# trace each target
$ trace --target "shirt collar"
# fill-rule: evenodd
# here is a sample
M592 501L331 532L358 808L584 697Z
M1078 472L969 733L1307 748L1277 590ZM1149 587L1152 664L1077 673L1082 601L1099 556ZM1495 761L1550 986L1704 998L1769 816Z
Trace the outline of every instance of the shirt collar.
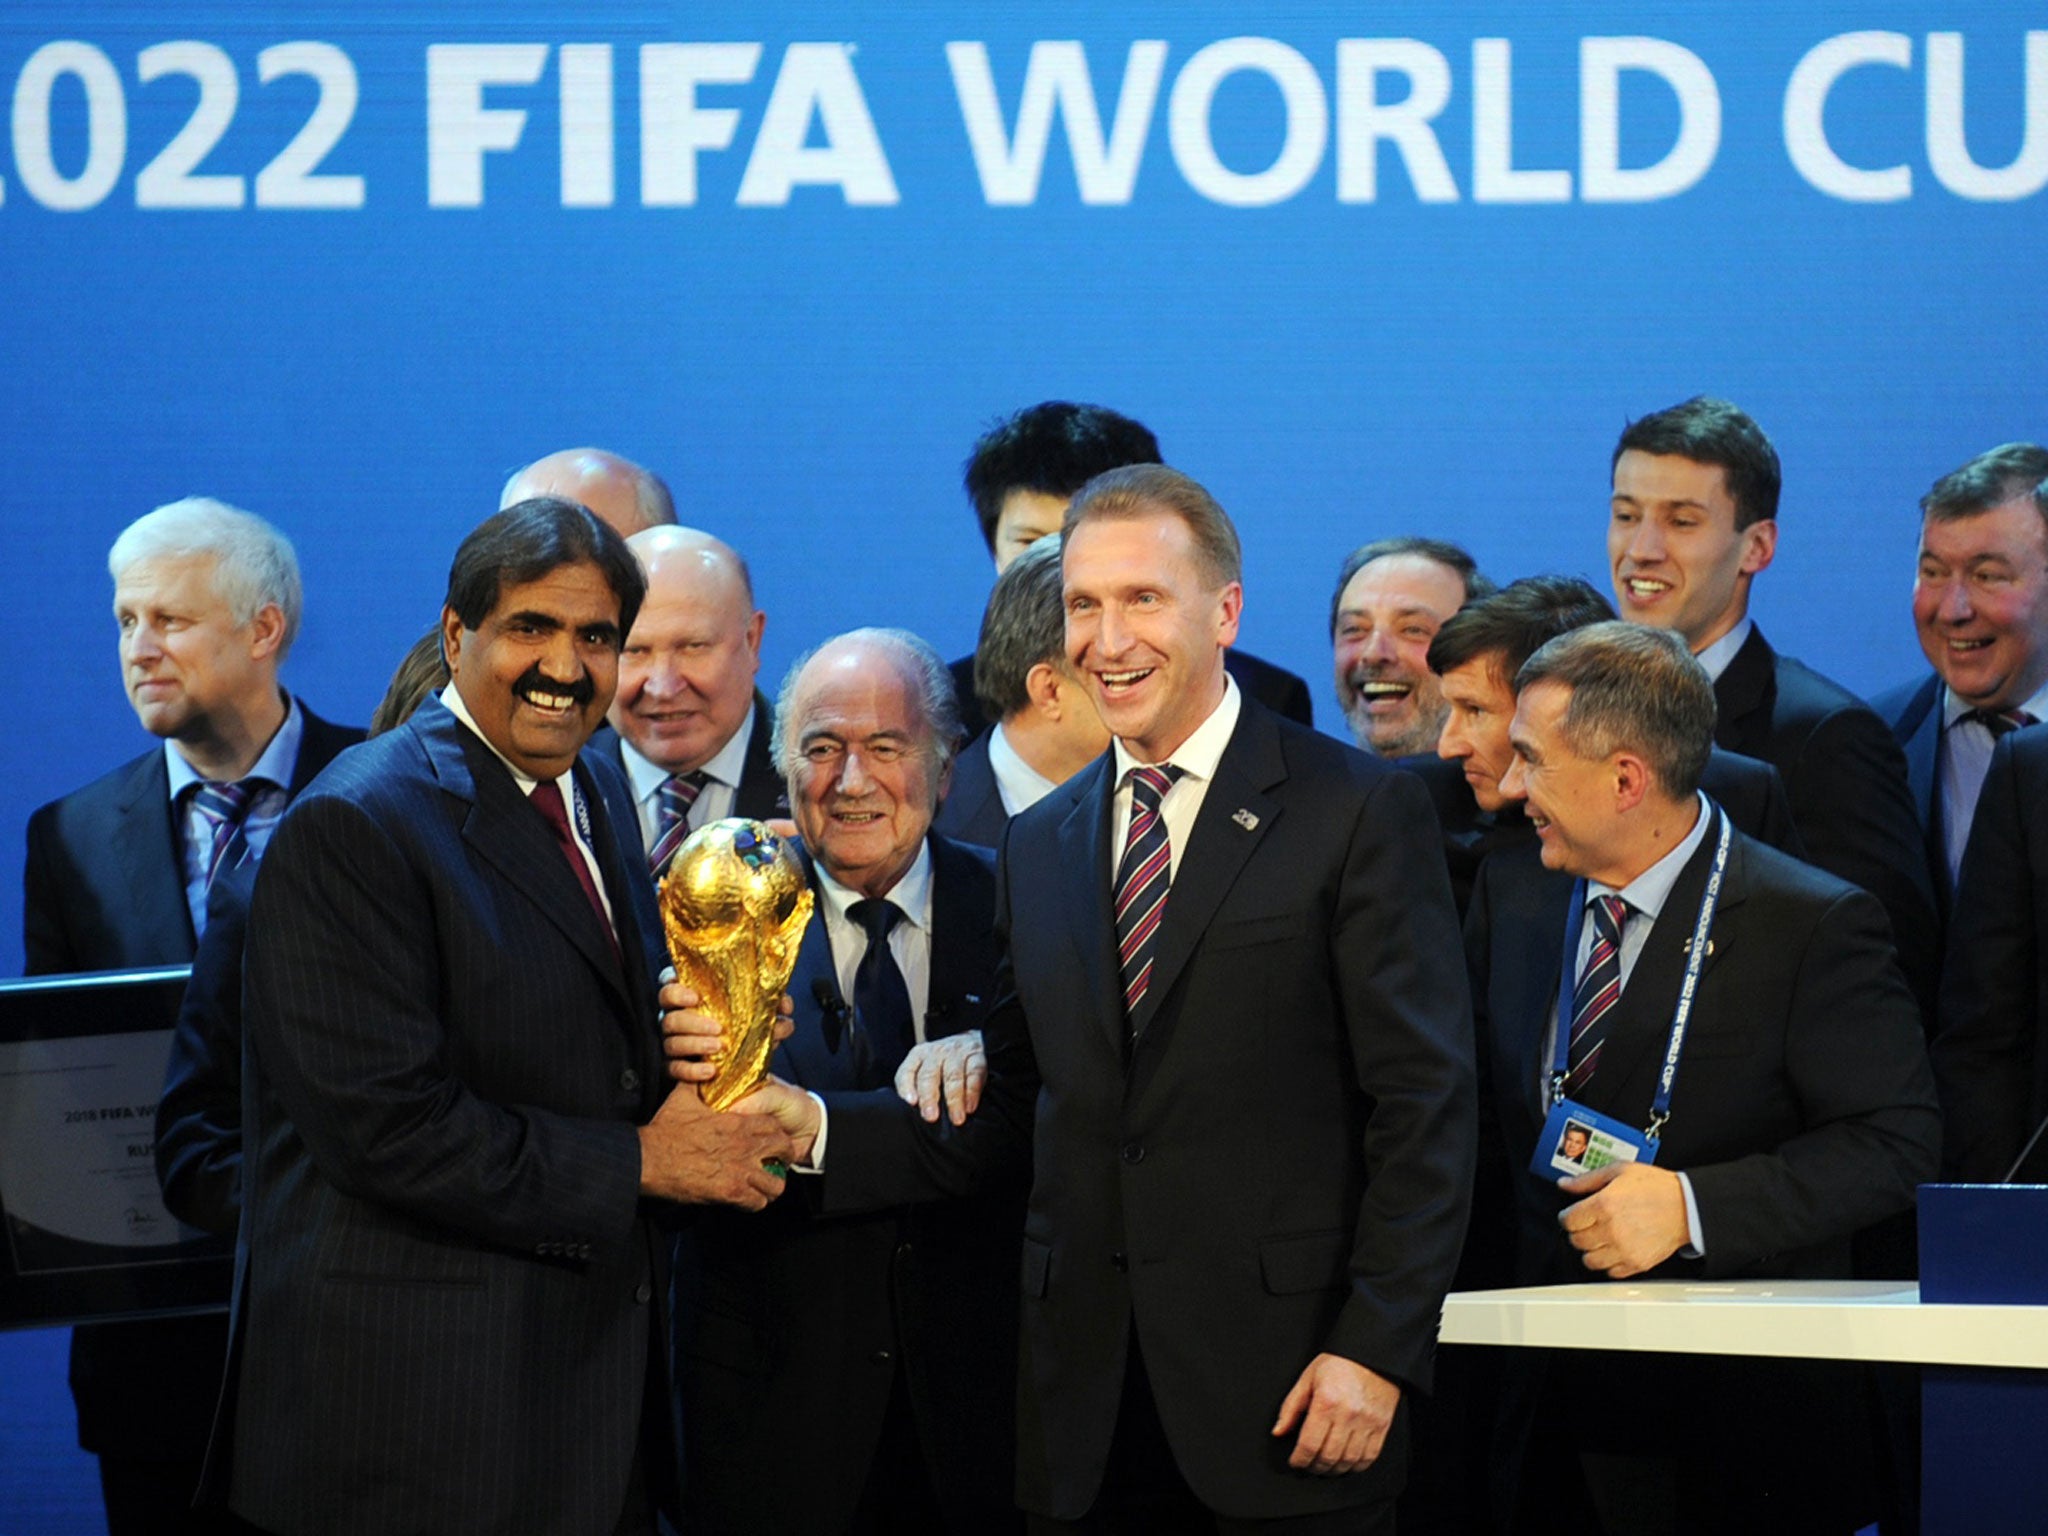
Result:
M1943 684L1943 730L1950 728L1965 714L1977 707L1961 699L1951 688ZM2016 707L2028 713L2037 723L2048 720L2048 682L2044 686Z
M740 781L755 722L754 710L750 707L746 718L721 749L696 770L707 780L736 789ZM621 754L634 794L636 804L644 804L652 800L671 775L669 771L645 756L621 734Z
M1001 785L1029 792L1021 797L1034 801L1058 786L1023 758L1009 741L1003 725L999 722L990 731L988 752L991 770Z
M530 796L539 781L519 768L495 746L477 725L470 713L455 683L451 681L438 696L450 711L510 772L522 795ZM573 762L571 767L555 780L563 796L565 805L574 805Z
M263 779L281 789L288 788L292 782L304 729L304 716L295 698L285 695L287 708L284 720L243 779ZM167 740L164 745L168 773L170 798L175 803L181 793L192 785L205 782L202 775L176 750L174 742Z
M1242 701L1235 678L1226 672L1224 695L1211 713L1170 756L1170 763L1182 770L1183 776L1203 780L1213 779L1222 755L1234 731L1241 712ZM1121 738L1112 738L1118 786L1123 783L1131 768L1142 765L1128 750Z
M931 862L929 845L922 842L912 866L882 898L898 907L911 924L928 932L931 924ZM858 926L848 913L851 905L864 898L861 893L846 886L833 877L812 853L812 864L820 896L835 918L851 926Z
M1696 659L1707 672L1711 681L1718 682L1721 675L1748 639L1754 627L1753 620L1746 615L1729 632L1697 653Z
M1589 898L1618 893L1633 912L1642 914L1654 921L1687 863L1703 841L1713 822L1713 804L1703 793L1696 792L1698 814L1691 830L1678 844L1619 891L1597 882L1588 882Z

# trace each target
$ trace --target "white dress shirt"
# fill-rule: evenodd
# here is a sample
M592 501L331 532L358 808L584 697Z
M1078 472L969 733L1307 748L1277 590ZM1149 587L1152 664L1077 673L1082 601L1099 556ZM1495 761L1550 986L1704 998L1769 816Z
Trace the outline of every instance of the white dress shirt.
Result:
M1241 713L1242 700L1235 679L1226 672L1224 695L1212 712L1166 760L1182 772L1162 798L1161 811L1169 840L1170 876L1175 875L1202 804ZM1112 879L1123 852L1132 815L1133 793L1128 776L1130 768L1144 765L1130 753L1121 739L1112 740L1116 785L1112 809Z
M991 768L1005 812L1013 818L1041 799L1058 785L1027 763L1010 742L1001 723L991 729L988 754Z
M1938 778L1943 847L1952 884L1957 881L1971 826L1997 739L1990 726L1979 720L1961 720L1974 707L1945 686L1942 690L1943 715L1938 754ZM2018 706L2038 722L2048 721L2048 684Z
M721 750L700 767L706 779L686 818L686 831L693 831L711 822L732 816L755 721L751 707L745 720ZM622 736L620 742L622 759L632 789L644 848L653 849L659 841L659 790L670 776L669 771L650 761Z

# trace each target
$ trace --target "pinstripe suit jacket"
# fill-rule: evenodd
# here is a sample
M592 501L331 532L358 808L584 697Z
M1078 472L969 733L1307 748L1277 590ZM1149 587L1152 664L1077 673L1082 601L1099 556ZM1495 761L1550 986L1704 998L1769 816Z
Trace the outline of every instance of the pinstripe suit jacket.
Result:
M282 821L256 881L246 972L245 1260L237 1291L232 1507L271 1532L587 1532L611 1530L625 1499L637 1442L659 1490L672 1495L675 1438L662 1315L668 1265L639 1202L636 1126L651 1114L663 1086L653 973L651 892L622 857L602 765L578 764L623 953L616 956L547 826L499 760L437 700L338 764Z

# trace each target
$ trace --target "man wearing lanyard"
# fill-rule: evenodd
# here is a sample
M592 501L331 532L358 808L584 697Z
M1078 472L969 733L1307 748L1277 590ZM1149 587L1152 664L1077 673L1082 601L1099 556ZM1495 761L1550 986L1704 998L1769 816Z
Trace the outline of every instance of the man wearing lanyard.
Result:
M1910 1206L1917 1183L1933 1175L1940 1131L1915 1005L1899 974L1882 909L1864 892L1743 836L1697 788L1714 727L1713 685L1676 636L1634 625L1603 622L1549 642L1521 668L1505 795L1524 799L1539 844L1489 859L1479 875L1467 930L1482 1054L1520 1199L1517 1278L1523 1284L1644 1275L1711 1278L1847 1276L1853 1232ZM1568 1444L1521 1443L1522 1498L1553 1515L1583 1469L1596 1518L1609 1529L1849 1528L1874 1490L1856 1422L1861 1381L1850 1373L1788 1363L1593 1356L1537 1365L1552 1376L1524 1384L1523 1408L1570 1384L1602 1406L1572 1428ZM1567 1121L1592 1127L1583 1174L1555 1165Z

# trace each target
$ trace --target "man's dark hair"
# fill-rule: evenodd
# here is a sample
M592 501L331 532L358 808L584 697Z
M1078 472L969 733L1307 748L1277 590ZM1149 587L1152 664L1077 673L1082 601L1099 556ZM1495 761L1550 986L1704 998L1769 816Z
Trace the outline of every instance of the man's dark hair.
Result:
M645 578L634 554L616 531L579 504L553 497L538 497L514 504L482 522L462 541L451 566L445 602L467 630L475 631L496 607L503 587L535 581L564 566L586 562L596 565L619 603L620 640L629 634L645 595Z
M1622 454L1632 450L1659 456L1674 456L1722 468L1735 511L1735 526L1738 531L1777 516L1781 484L1780 461L1769 439L1753 419L1729 401L1706 396L1698 396L1630 422L1621 436L1610 462L1610 473Z
M2048 449L2029 442L2012 442L1990 449L1937 480L1919 503L1924 516L1936 522L1954 521L1988 511L2025 496L2031 496L2044 519L2048 519Z
M1087 481L1108 470L1135 464L1156 464L1163 460L1155 435L1141 423L1102 406L1049 400L1023 409L991 426L977 441L964 467L964 486L975 508L985 543L993 554L996 528L1004 499L1014 490L1023 489L1070 499Z
M1331 600L1329 630L1333 640L1336 633L1341 599L1352 578L1367 565L1379 559L1399 555L1412 555L1426 558L1453 571L1463 583L1466 604L1492 594L1496 589L1495 584L1480 572L1473 556L1460 546L1444 540L1418 536L1397 536L1369 542L1352 550L1342 562Z
M1528 658L1555 637L1589 624L1613 620L1617 616L1607 598L1582 578L1557 575L1538 575L1518 579L1490 595L1473 600L1444 622L1431 642L1427 657L1431 671L1440 676L1477 659L1487 658L1503 680L1512 681Z
M985 610L974 660L974 692L987 718L1001 722L1030 703L1027 677L1042 662L1065 670L1061 540L1055 534L1035 542L998 576Z
M1717 708L1713 685L1706 672L1675 632L1616 620L1583 626L1550 640L1523 664L1514 679L1518 695L1541 681L1555 681L1572 690L1558 729L1566 746L1579 757L1597 761L1624 749L1642 756L1665 795L1677 801L1696 792L1712 747Z

